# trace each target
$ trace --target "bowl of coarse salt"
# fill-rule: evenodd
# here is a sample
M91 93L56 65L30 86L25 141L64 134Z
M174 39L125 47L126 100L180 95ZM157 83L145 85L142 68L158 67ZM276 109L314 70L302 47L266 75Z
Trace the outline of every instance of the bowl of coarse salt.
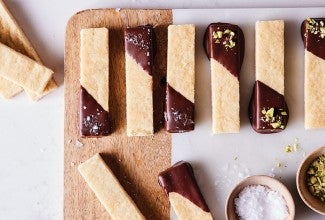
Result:
M295 205L292 197L286 186L274 178L262 175L255 175L247 178L240 182L232 191L227 199L226 210L227 219L232 220L262 220L293 220L295 215Z

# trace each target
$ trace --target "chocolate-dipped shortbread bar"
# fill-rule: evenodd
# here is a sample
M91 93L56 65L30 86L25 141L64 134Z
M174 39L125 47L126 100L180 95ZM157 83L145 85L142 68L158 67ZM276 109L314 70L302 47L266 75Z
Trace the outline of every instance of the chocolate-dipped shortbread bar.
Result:
M301 32L303 39L305 51L305 119L305 129L325 128L325 18L307 18L302 24L301 28Z
M210 60L211 72L212 104L212 127L213 133L235 133L239 132L240 126L240 118L239 77L239 73L243 62L245 45L243 31L236 25L225 23L212 23L207 27L204 39L204 47L207 55Z
M163 189L168 197L171 204L179 220L197 219L204 220L211 220L213 219L209 209L201 193L195 178L192 166L187 162L181 161L164 171L159 174L158 181L160 185Z
M284 20L276 20L274 21L257 21L256 23L256 80L250 102L249 111L249 119L254 130L259 133L274 133L282 131L286 126L288 121L289 113L284 97Z
M86 161L79 165L78 169L80 173L91 189L113 219L116 220L126 219L131 220L144 220L145 218L137 207L133 200L130 197L123 188L111 170L106 164L100 155L97 154L92 157Z
M88 29L82 29L80 33L80 82L81 86L80 103L80 133L83 137L104 136L108 135L110 131L109 110L109 85L109 52L108 45L109 41L108 34L108 29L104 28L90 28Z
M195 26L191 24L185 25L170 25L168 28L168 38L167 61L167 85L166 94L165 117L165 126L167 131L173 133L178 133L190 131L194 129L194 95L195 87L194 89L195 81Z
M126 98L127 128L127 136L141 136L152 135L154 131L153 118L153 71L154 49L154 30L152 26L148 25L138 27L126 28L124 33L125 41L125 50L126 84Z

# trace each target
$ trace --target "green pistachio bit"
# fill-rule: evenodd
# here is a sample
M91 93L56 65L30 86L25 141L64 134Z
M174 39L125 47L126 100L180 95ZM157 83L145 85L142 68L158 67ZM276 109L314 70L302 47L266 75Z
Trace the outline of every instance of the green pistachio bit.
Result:
M309 174L315 174L315 172L313 168L311 168L306 172Z
M316 183L317 179L313 176L310 178L311 185L312 184Z
M266 115L265 113L266 117L272 118L274 114L274 108L269 108L271 109L267 110Z
M325 27L321 27L320 30L320 34L321 32L320 37L323 38L325 37Z
M236 44L235 42L231 40L229 43L229 48L233 48Z
M231 30L227 29L224 31L224 34L228 34L231 33Z
M264 107L261 112L264 116L266 113L266 111Z
M288 153L292 152L292 147L289 145L285 147L285 152Z
M218 38L222 38L223 34L223 32L221 31L217 31L217 34Z
M287 115L287 112L283 111L282 110L281 115Z
M282 167L282 163L278 162L277 165L278 168Z
M280 121L276 121L278 122L270 123L270 124L274 129L279 128L281 126L281 122Z
M214 39L218 38L218 36L217 32L214 31L212 34Z

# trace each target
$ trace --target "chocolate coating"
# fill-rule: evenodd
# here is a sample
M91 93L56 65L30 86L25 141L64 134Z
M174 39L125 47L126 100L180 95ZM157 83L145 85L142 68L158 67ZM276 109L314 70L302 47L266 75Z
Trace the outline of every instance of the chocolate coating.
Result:
M194 130L194 103L193 103L187 99L181 94L174 89L167 83L166 94L165 123L166 121L165 126L167 131L173 133L180 133L188 131Z
M307 31L307 26L305 25L309 22L306 20L302 23L301 28L301 33L303 40L304 44L304 48L308 51L319 57L323 59L325 59L325 37L323 38L320 37L320 33L316 34L311 33L308 29ZM325 18L312 18L317 22L323 21L325 24Z
M129 28L126 28L124 32L125 44L125 50L130 56L134 58L137 63L150 75L152 75L152 69L154 57L154 42L155 36L153 27L149 25L144 25L146 26L141 26Z
M282 131L286 127L289 117L289 111L283 95L279 93L263 83L257 80L255 83L252 96L249 105L249 117L251 124L253 128L256 132L265 134L272 133L276 133ZM272 108L274 109L274 121L268 120L263 112L263 108L266 111ZM271 123L277 123L278 121L281 125L281 127L274 128Z
M207 55L209 59L212 58L219 62L221 64L228 70L236 77L239 78L239 73L243 62L245 46L245 41L243 33L241 29L236 25L231 24L227 23L211 23L207 28L205 33L204 40L204 48ZM221 31L224 32L227 28L235 33L233 40L236 44L233 48L225 47L224 42L229 39L229 35L225 35L220 39L220 43L216 43L213 37L213 32Z
M80 109L80 133L83 137L90 136L106 136L109 134L110 130L109 117L109 113L103 109L99 103L82 87L81 86Z
M158 181L160 185L164 190L167 196L168 196L170 192L174 192L179 194L183 196L206 212L210 212L210 211L201 193L195 178L192 166L187 162L181 161L164 171L160 173L158 177Z

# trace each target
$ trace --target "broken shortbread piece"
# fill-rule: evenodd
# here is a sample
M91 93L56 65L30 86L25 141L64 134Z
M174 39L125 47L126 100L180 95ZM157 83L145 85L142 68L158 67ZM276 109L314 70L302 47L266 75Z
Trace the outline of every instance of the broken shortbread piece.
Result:
M141 136L152 135L154 131L153 118L153 67L154 53L153 46L154 30L151 26L147 25L146 26L142 26L130 28L126 28L124 33L125 43L125 61L126 83L126 104L127 126L127 136Z
M213 218L207 205L201 193L195 178L192 166L187 162L181 161L164 171L159 174L158 181L160 185L164 190L179 220L199 219L202 220L212 220Z
M24 88L32 91L38 94L42 94L42 93L49 81L53 75L53 71L31 59L23 54L19 53L5 45L0 43L0 75L8 80L12 81Z
M256 80L250 103L249 112L249 116L251 124L254 130L259 133L275 133L284 130L287 124L289 115L289 111L284 98L284 20L276 20L274 21L260 21L256 22L256 71Z
M204 44L207 55L210 60L211 70L212 105L212 127L213 133L238 133L240 129L240 111L239 76L240 70L243 62L245 45L243 31L236 25L225 23L213 23L208 26L205 35Z
M194 129L194 105L195 83L195 26L191 23L186 25L169 25L168 30L167 66L167 80L166 103L165 127L168 132L177 133L190 131Z
M144 217L133 201L130 197L125 191L110 169L99 154L96 155L79 165L78 169L80 173L89 186L110 215L114 220L126 219L131 220L140 220L145 219Z
M2 0L0 0L0 42L21 53L27 56L41 64L42 62L32 45L23 32L17 23L12 15L6 7ZM24 89L15 83L0 76L0 95L7 99L11 98L22 91ZM39 99L53 90L57 88L57 85L53 79L51 79L42 94L38 94L31 91L26 91L30 98L35 101Z
M304 91L305 95L305 128L308 129L325 128L325 18L307 18L302 24L301 29L304 43L305 53L305 87Z
M80 107L80 134L83 136L103 136L108 135L110 130L109 111L109 36L108 38L109 32L107 28L90 28L88 29L82 29L80 33L80 82L81 86Z

